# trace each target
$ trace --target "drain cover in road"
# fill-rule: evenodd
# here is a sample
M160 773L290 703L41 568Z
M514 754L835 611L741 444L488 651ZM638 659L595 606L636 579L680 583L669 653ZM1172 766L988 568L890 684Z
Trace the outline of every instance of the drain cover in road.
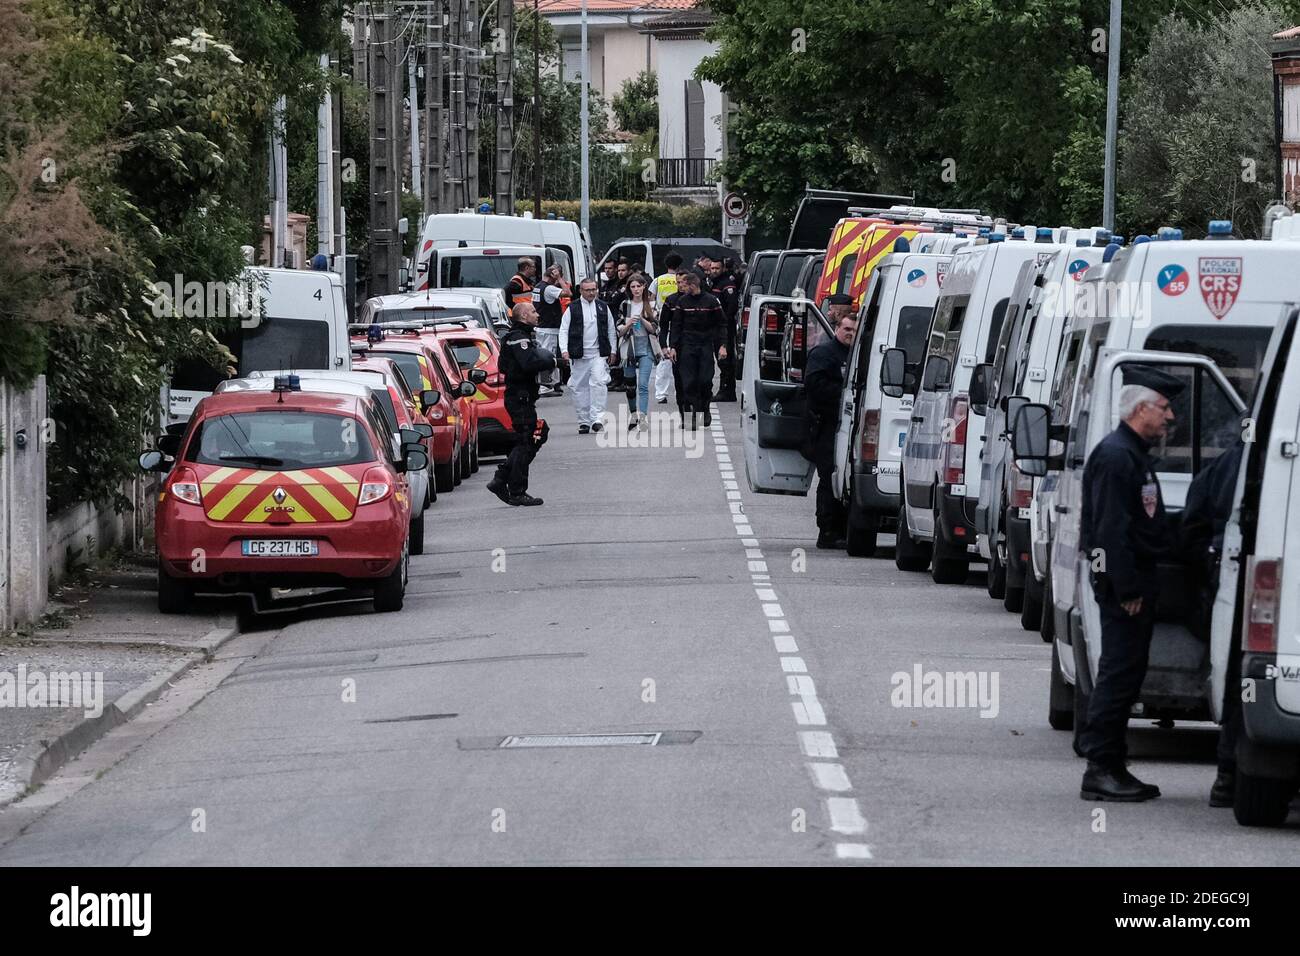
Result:
M654 746L660 741L661 732L643 734L549 734L515 735L504 737L499 746L503 748L581 747L604 746Z

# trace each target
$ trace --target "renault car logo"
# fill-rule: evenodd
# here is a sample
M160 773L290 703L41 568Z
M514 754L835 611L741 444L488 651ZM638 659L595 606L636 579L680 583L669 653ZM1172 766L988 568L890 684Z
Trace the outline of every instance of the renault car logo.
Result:
M277 487L272 494L274 501L278 504L283 504L287 496L286 493L282 487Z

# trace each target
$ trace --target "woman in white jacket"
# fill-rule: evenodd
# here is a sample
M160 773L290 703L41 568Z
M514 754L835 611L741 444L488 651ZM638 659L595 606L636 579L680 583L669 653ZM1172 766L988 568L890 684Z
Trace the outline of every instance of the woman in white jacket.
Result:
M632 412L629 424L629 430L639 425L643 429L648 427L648 412L649 392L655 365L661 358L657 315L653 299L649 293L649 282L645 274L636 274L629 279L626 296L619 307L621 315L617 329L620 358L624 367L624 379Z

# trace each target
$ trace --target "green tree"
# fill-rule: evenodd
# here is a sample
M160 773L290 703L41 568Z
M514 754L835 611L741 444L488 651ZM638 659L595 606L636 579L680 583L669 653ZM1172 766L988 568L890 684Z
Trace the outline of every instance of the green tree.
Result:
M614 115L620 128L632 133L645 133L658 130L658 81L656 73L646 70L625 81L611 103Z

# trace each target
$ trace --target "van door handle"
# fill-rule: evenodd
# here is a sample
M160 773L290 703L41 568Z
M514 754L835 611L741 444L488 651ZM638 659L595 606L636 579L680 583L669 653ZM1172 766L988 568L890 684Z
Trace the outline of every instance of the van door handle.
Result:
M925 421L924 416L917 416L913 415L915 416L911 416L911 421L915 423L919 423Z
M1070 508L1068 506L1058 505L1060 504L1054 506L1054 511L1059 514L1067 514L1070 512Z

